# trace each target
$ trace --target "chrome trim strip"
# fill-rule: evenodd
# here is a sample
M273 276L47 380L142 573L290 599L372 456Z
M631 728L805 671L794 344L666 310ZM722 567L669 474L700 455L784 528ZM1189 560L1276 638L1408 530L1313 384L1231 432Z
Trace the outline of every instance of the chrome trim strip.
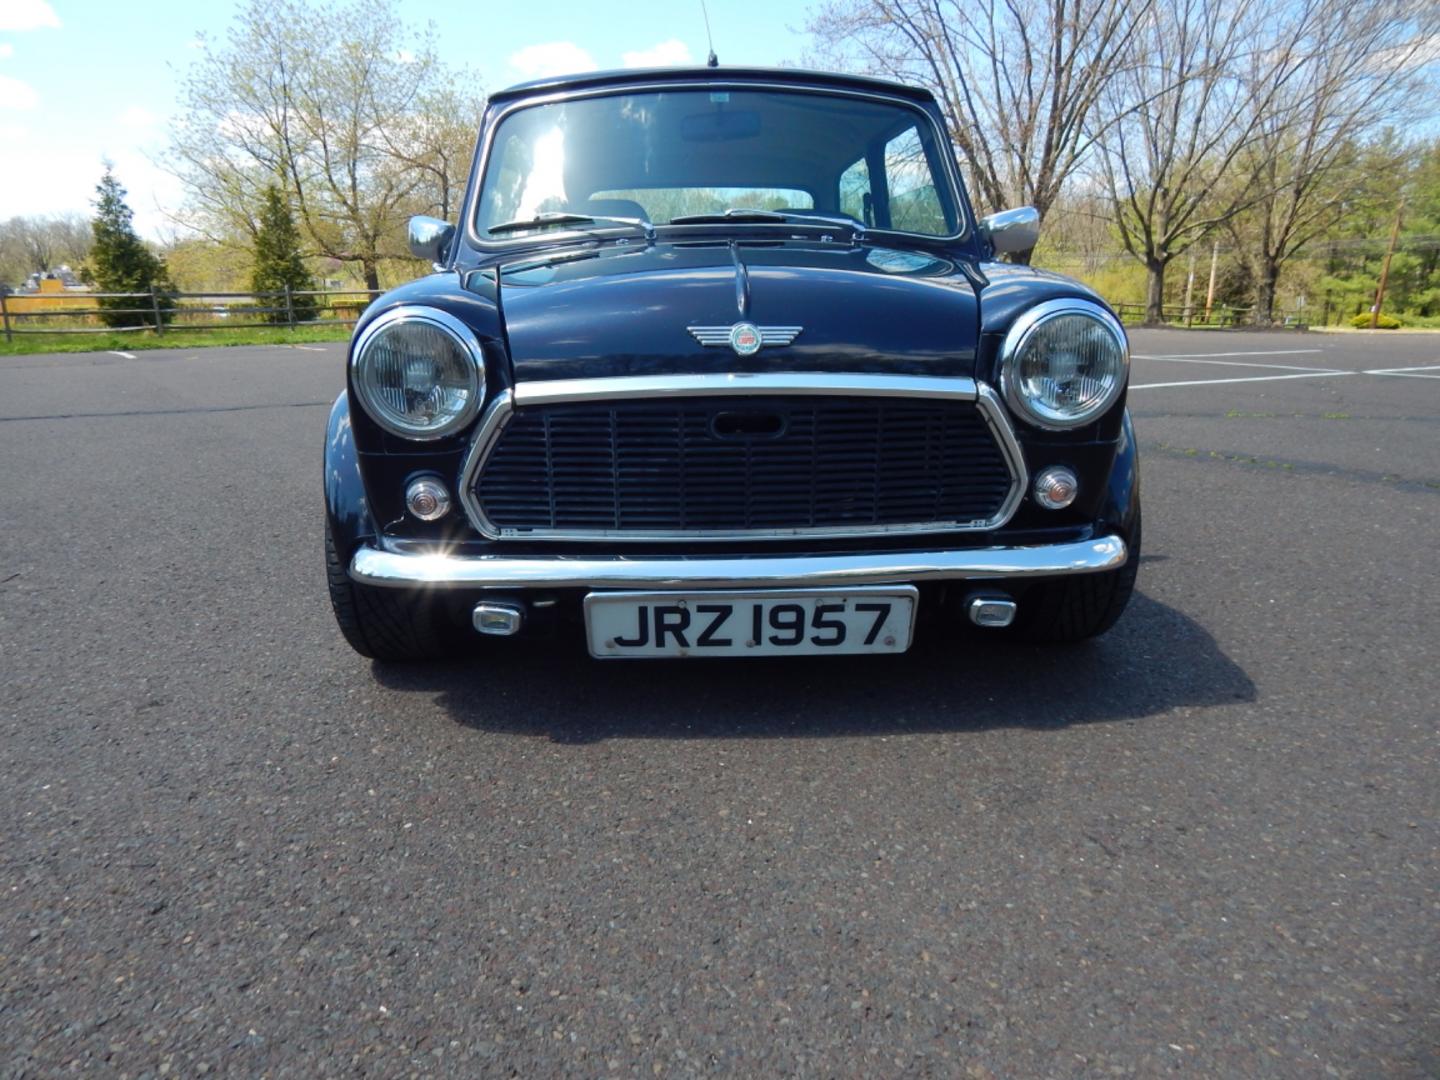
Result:
M874 396L916 398L945 398L961 401L975 401L978 393L976 381L967 377L901 376L883 375L788 372L763 372L755 373L710 373L652 376L629 376L520 382L514 390L515 407L582 401L704 396L781 395L826 396Z
M509 242L481 237L477 226L481 195L497 129L505 118L520 109L541 106L562 101L660 91L775 90L826 96L868 99L902 107L918 114L928 127L950 187L958 228L954 234L941 236L897 230L865 229L865 236L882 239L890 235L913 238L940 244L955 244L967 238L970 233L969 207L957 161L947 132L919 102L878 91L810 84L727 78L717 72L716 78L703 81L652 80L525 96L502 106L491 121L482 122L481 138L465 206L464 233L472 248L486 254L533 242L534 236ZM551 242L594 238L603 227L601 223L597 229L548 231L545 235ZM814 229L803 222L774 223L779 227ZM733 224L714 227L718 233L732 232Z
M1016 414L1034 426L1048 430L1068 430L1094 422L1112 407L1128 383L1130 363L1128 338L1122 324L1104 306L1079 297L1068 297L1049 300L1035 305L1018 316L1004 337L1000 351L1000 392ZM1046 321L1065 314L1079 314L1092 318L1108 331L1121 349L1123 371L1102 404L1077 419L1059 420L1038 414L1017 388L1013 370L1031 334Z
M513 390L505 389L498 394L487 409L463 461L457 489L457 493L471 525L483 536L490 539L498 539L501 533L485 514L481 503L474 491L474 481L484 460L497 440L500 432L514 409Z
M1025 497L1029 483L1029 476L1023 452L1016 438L1008 413L996 391L985 382L977 382L979 397L977 405L982 416L989 425L1009 465L1012 478L1012 487L989 528L1000 528L1013 517Z
M487 539L642 542L699 540L733 542L761 539L812 538L859 538L886 535L923 535L990 531L1004 526L1021 506L1030 481L1022 452L1005 409L994 389L969 377L767 372L612 377L524 382L498 395L487 410L463 462L457 486L458 495L472 526ZM1012 484L995 517L969 522L940 521L864 527L841 526L748 530L539 530L507 531L498 527L487 516L473 486L512 411L528 406L587 401L792 394L800 396L870 396L973 401L992 432L1010 471Z
M1109 571L1123 567L1128 557L1127 545L1118 535L1093 540L1053 545L869 554L696 558L654 556L634 557L603 557L455 556L438 549L388 550L363 544L354 555L349 570L352 580L364 585L400 588L658 588L663 589L800 587L914 583L937 580L1012 580Z

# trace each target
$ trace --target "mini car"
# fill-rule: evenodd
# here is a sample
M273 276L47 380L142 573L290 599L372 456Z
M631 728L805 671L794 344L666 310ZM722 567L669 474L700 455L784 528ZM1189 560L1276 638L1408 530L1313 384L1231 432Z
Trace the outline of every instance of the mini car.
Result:
M330 412L325 450L325 549L333 613L346 640L362 655L391 662L440 655L493 636L543 636L601 659L900 653L938 625L979 626L1037 641L1074 642L1109 629L1131 597L1142 538L1137 453L1127 408L1128 338L1111 308L1079 282L997 258L1035 246L1039 218L1029 207L975 219L935 100L922 89L865 78L784 70L707 68L594 74L528 83L493 95L486 108L459 221L412 220L409 244L436 272L380 296L355 326L344 389Z

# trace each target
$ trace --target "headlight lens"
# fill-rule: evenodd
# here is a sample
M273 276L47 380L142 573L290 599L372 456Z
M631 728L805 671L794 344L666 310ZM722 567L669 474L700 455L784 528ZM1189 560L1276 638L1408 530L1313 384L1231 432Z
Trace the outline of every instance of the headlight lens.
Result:
M1122 327L1103 307L1079 299L1046 301L1022 315L1007 334L1002 350L1001 383L1007 402L1019 415L1044 428L1071 428L1090 422L1109 409L1123 390L1128 372L1128 347Z
M408 439L433 440L463 428L476 416L484 394L484 363L473 333L459 320L437 308L397 308L371 322L355 345L352 378L366 411L385 429Z

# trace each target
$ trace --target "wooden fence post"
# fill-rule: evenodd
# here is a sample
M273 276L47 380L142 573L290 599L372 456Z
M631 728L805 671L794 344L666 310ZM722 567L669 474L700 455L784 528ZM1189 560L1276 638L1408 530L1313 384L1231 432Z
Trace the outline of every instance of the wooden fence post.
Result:
M152 310L154 318L157 335L163 335L164 331L163 324L161 318L157 292L153 281L149 288L152 305Z
M289 327L293 331L296 327L296 320L293 302L292 287L288 282L285 286L285 295L287 319Z
M4 338L7 343L12 340L12 336L9 318L8 310L6 306L6 294L0 291L0 322L3 322Z

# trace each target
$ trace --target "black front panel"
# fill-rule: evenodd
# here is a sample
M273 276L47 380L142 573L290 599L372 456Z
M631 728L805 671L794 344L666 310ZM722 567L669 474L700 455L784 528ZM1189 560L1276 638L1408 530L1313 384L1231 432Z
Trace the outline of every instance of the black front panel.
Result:
M504 536L549 533L718 534L976 525L998 516L1013 482L1005 458L974 403L873 397L683 398L529 406L513 413L476 479L476 495L492 526Z

